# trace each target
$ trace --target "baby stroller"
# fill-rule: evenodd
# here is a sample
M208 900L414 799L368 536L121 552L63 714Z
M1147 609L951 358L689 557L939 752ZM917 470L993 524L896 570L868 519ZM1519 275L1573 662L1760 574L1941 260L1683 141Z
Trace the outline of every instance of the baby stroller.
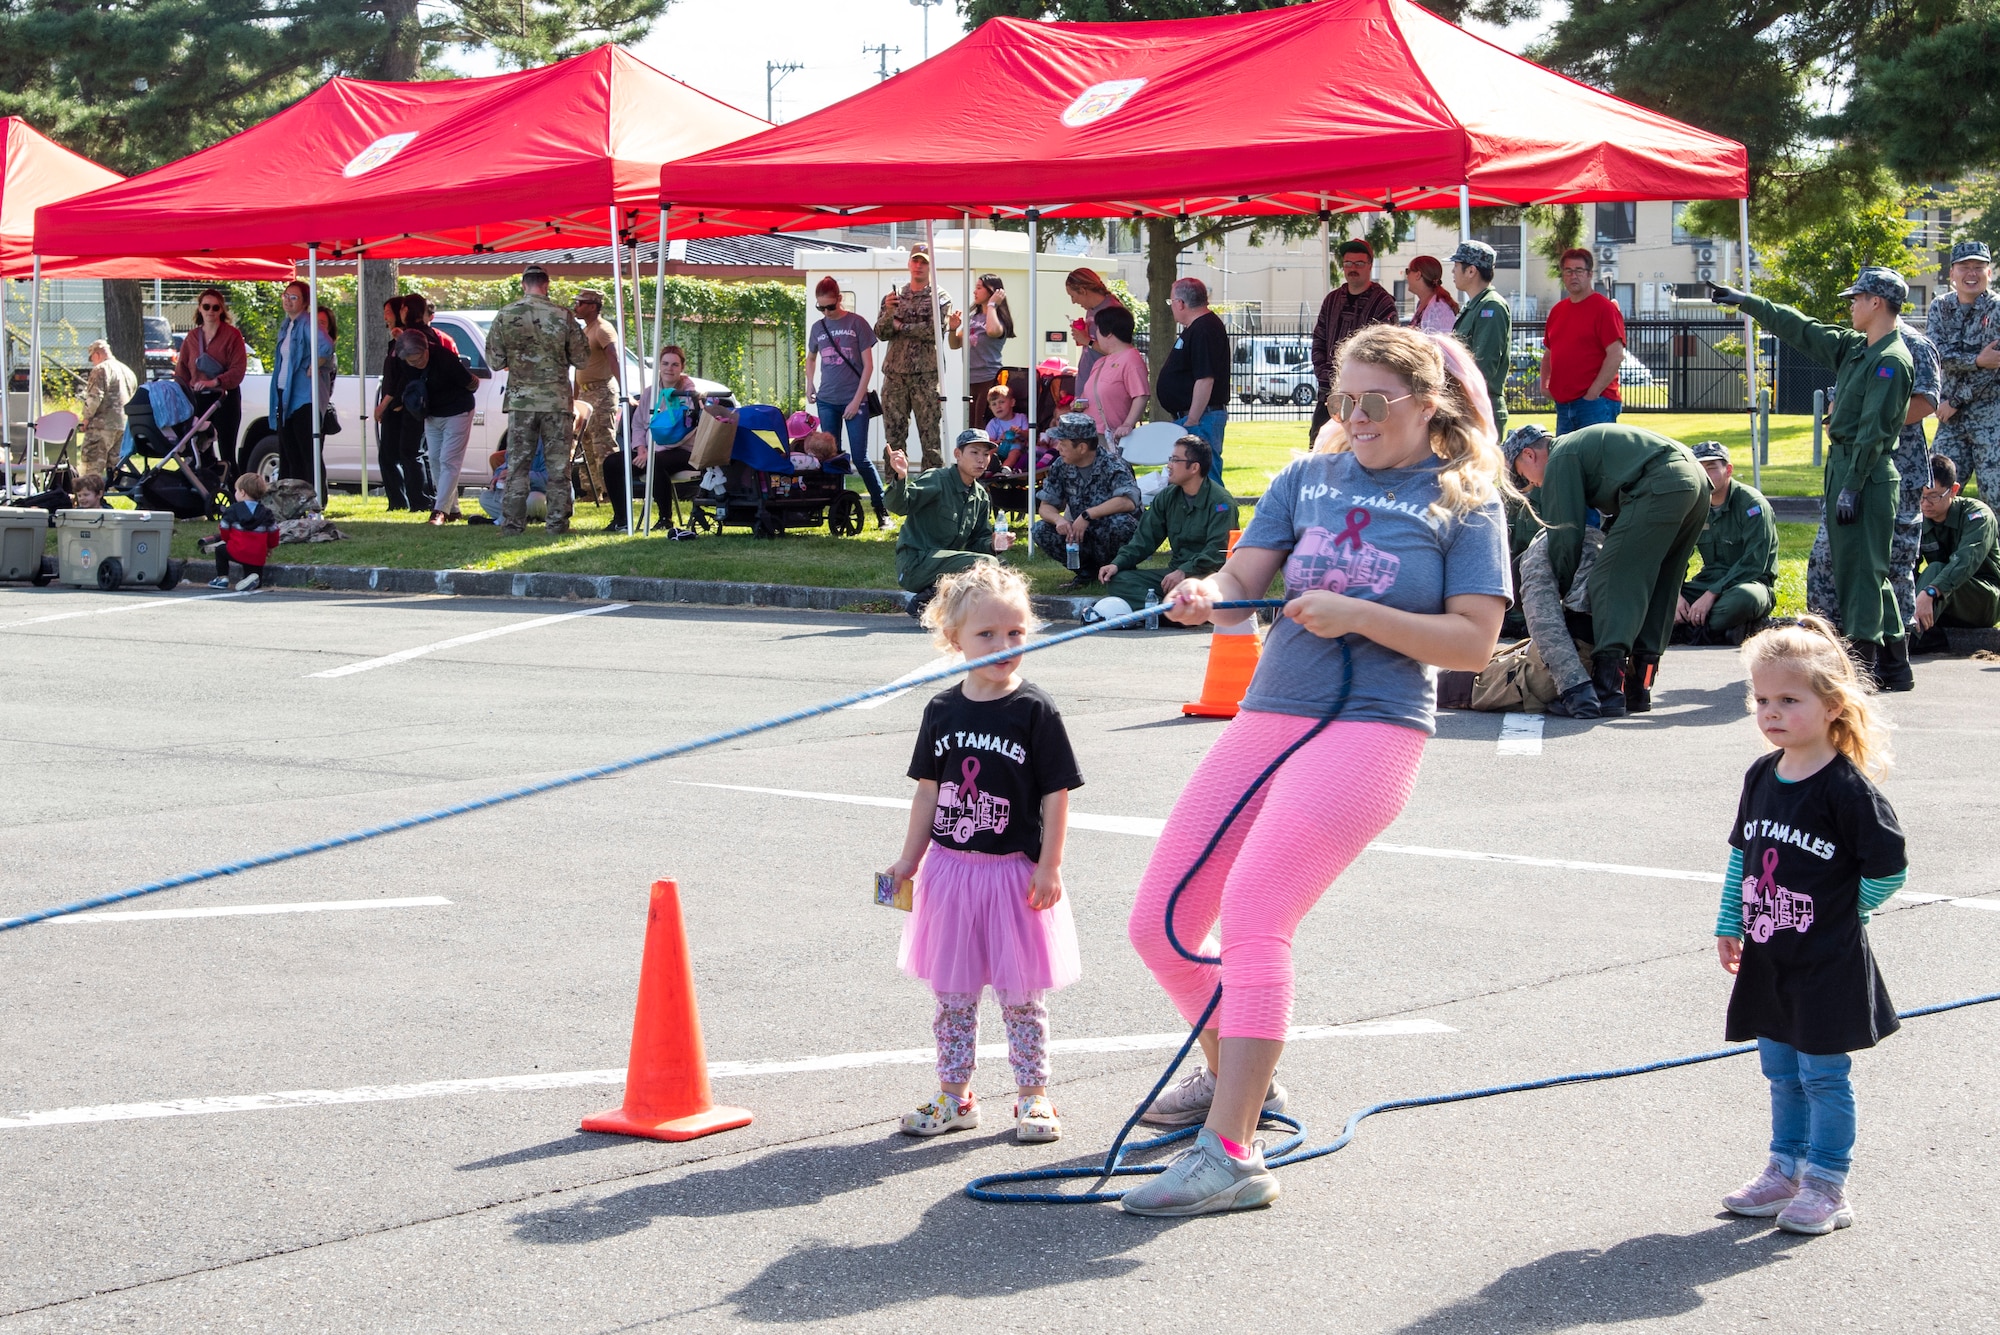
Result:
M219 398L198 416L191 416L191 406L173 381L153 381L143 384L126 406L128 447L107 481L107 491L130 497L140 509L170 511L177 519L216 518L229 502L223 489L228 474L210 418L222 402Z
M747 528L758 538L775 538L791 528L813 528L825 525L832 536L851 536L863 531L863 508L859 496L845 488L845 473L797 470L780 443L786 436L786 418L778 408L762 404L745 406L736 413L735 435L727 461L718 465L723 482L720 492L710 489L698 491L691 505L696 529L712 527L719 533L732 524Z

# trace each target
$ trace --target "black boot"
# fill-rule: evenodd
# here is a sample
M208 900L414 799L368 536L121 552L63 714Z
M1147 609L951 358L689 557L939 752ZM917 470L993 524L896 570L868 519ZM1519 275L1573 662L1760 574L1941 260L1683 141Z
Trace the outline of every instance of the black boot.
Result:
M1625 683L1625 695L1628 712L1635 714L1649 712L1652 707L1651 690L1657 674L1660 655L1652 653L1635 653L1632 656Z
M1880 647L1872 642L1852 641L1849 647L1850 656L1854 661L1859 678L1864 685L1872 689L1880 690L1880 683L1877 673L1877 657Z
M1596 691L1592 683L1587 680L1567 689L1556 699L1550 702L1546 711L1550 716L1565 718L1596 719L1602 716Z
M1903 636L1883 641L1878 650L1876 672L1879 689L1890 692L1906 692L1914 689L1914 677L1909 661L1909 640Z
M1916 635L1908 644L1910 655L1944 654L1949 652L1949 643L1945 630L1934 622L1930 629Z
M1628 711L1626 696L1626 653L1613 650L1593 653L1591 662L1592 672L1591 683L1595 690L1601 717L1607 718L1624 717Z

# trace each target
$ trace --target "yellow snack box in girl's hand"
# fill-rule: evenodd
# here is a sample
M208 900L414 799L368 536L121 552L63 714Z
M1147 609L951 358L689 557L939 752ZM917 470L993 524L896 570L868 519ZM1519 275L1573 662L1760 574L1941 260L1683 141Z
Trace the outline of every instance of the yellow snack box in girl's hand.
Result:
M888 873L876 873L875 879L874 904L906 911L912 910L912 897L913 879L906 878L897 883Z

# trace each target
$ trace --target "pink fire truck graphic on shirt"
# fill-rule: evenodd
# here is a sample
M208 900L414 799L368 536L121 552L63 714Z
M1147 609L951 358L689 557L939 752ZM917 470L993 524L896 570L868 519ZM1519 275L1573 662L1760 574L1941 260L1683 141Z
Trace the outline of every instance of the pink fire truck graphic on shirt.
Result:
M1744 876L1741 900L1741 915L1746 934L1758 943L1768 942L1778 930L1795 930L1802 934L1807 932L1814 920L1814 903L1811 896L1790 891L1776 884L1774 877L1780 852L1775 848L1766 848L1762 856L1762 876Z
M1005 832L1010 818L1010 801L979 790L976 781L981 764L977 757L967 757L962 761L961 782L946 781L940 784L938 802L933 824L934 835L948 838L961 845L969 842L980 830L990 830L996 834Z
M1347 512L1345 528L1337 535L1330 535L1326 529L1316 526L1305 531L1285 566L1287 588L1296 591L1323 589L1352 596L1383 595L1395 584L1401 559L1364 541L1361 535L1372 520L1369 510L1357 506Z

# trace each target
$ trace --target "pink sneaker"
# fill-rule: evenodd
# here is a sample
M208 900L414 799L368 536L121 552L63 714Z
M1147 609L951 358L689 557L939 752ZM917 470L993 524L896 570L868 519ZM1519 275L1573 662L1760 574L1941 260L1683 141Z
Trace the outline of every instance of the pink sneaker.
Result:
M1853 1225L1855 1216L1843 1188L1807 1175L1802 1181L1797 1196L1777 1216L1777 1227L1789 1232L1810 1235L1822 1235Z
M1799 1181L1783 1174L1774 1162L1768 1162L1760 1175L1724 1198L1723 1203L1728 1211L1739 1216L1765 1218L1780 1214L1799 1194Z

